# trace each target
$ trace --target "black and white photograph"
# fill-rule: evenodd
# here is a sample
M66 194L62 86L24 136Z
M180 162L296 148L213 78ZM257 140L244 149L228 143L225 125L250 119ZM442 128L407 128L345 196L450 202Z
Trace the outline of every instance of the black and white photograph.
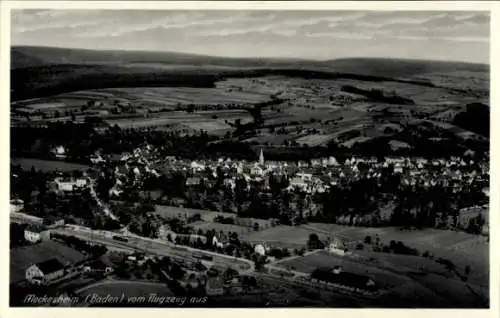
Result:
M235 6L231 9L123 9L118 2L115 8L14 8L10 10L10 75L9 258L9 307L196 308L371 308L489 309L490 301L490 10L394 10L259 8Z

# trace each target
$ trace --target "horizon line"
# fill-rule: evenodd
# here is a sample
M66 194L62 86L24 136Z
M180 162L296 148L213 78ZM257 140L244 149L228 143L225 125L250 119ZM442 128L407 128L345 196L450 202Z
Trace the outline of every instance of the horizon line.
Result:
M491 56L489 63L459 60L439 59L412 58L400 57L375 57L363 56L343 57L324 59L317 59L310 57L306 58L300 57L288 57L266 56L243 57L222 55L211 55L199 53L180 51L170 51L141 49L100 49L76 47L56 46L39 45L19 44L14 45L10 44L10 49L23 47L42 48L70 50L77 50L99 52L125 52L148 53L159 53L182 54L200 57L217 58L225 58L237 60L248 60L265 59L272 60L291 61L314 62L324 62L353 59L389 60L397 60L420 61L436 62L461 63L478 65L491 66Z

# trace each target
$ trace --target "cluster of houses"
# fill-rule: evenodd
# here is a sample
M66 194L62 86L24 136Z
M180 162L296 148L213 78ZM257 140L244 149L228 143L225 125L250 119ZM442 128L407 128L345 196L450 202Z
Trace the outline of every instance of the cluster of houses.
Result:
M252 184L260 184L262 189L270 189L269 181L271 176L278 178L282 178L288 182L288 190L304 192L311 195L327 191L330 187L346 181L355 180L362 178L381 178L381 169L392 167L393 173L401 176L403 184L410 187L417 185L428 187L438 184L452 188L456 193L469 185L479 182L487 183L489 173L487 163L478 163L458 157L431 160L420 158L386 157L383 161L376 158L360 158L354 157L347 159L341 164L333 157L313 159L309 161L287 162L265 161L262 149L257 161L253 162L223 158L216 160L185 160L172 157L160 158L157 152L149 145L119 156L114 160L121 163L116 169L117 180L115 185L109 192L113 195L120 195L123 182L120 176L134 176L132 182L138 181L144 176L150 175L159 176L159 170L182 171L188 176L184 184L188 187L196 187L202 184L209 189L214 184L219 172L225 173L223 183L225 187L235 189L238 179L244 179L247 183L247 189ZM111 158L104 159L102 155L97 154L90 159L95 163L106 162Z

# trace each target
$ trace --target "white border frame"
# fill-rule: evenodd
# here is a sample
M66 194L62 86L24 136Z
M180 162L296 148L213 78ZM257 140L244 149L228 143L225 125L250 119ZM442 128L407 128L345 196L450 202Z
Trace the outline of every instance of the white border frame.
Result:
M500 278L498 232L499 228L500 210L499 199L500 157L498 139L500 132L500 127L493 124L500 119L500 94L499 63L494 58L499 56L500 2L496 1L343 1L336 2L316 1L196 1L143 1L0 1L1 10L0 23L0 65L1 73L0 82L1 114L0 118L3 122L0 135L1 145L7 147L10 141L10 128L9 103L10 89L9 84L10 70L10 9L142 9L225 10L237 9L268 10L366 10L405 11L441 10L452 11L491 11L490 65L491 71L490 92L491 124L490 209L490 310L475 310L447 309L437 310L415 309L394 310L382 309L312 309L308 308L286 309L190 309L183 308L175 309L138 309L124 308L120 309L50 308L9 308L8 300L9 290L6 282L9 275L8 243L9 239L8 213L9 191L9 151L5 148L0 156L1 160L2 186L0 201L5 205L0 217L5 219L0 222L0 240L2 256L0 258L0 277L4 278L0 286L0 317L86 317L97 317L111 313L120 317L133 317L138 314L146 314L152 317L165 317L165 315L180 317L191 317L195 315L213 316L217 318L251 317L253 310L260 310L260 315L296 317L303 317L305 313L310 318L316 318L334 315L345 317L368 317L399 318L403 315L409 317L441 317L445 316L474 318L479 317L500 317L499 308L500 295L499 288Z

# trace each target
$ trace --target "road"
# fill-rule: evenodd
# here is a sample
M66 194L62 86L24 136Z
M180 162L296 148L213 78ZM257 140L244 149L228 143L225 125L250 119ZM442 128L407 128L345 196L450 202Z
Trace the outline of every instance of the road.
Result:
M90 192L90 193L98 205L102 210L106 216L116 221L120 220L114 215L106 204L102 202L95 191L94 186L95 181L94 180L90 180L89 188Z

